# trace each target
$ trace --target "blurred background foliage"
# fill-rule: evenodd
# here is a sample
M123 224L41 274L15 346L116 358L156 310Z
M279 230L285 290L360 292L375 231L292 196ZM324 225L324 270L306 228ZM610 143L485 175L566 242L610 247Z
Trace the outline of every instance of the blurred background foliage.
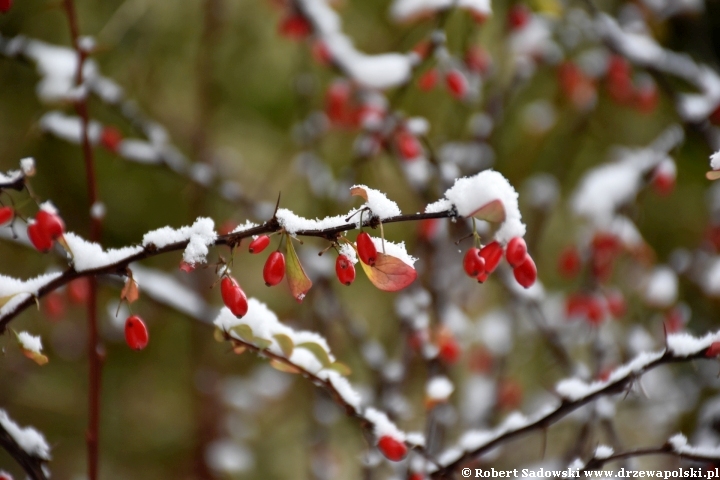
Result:
M358 201L317 199L294 162L301 149L293 140L292 127L312 110L322 109L325 87L338 74L313 62L307 46L278 36L279 10L265 0L109 0L101 2L77 0L81 33L96 37L99 49L94 56L104 74L118 82L142 110L168 128L174 143L195 160L213 163L242 185L246 196L272 206L281 190L283 206L309 218L345 212ZM310 384L290 375L263 381L283 390L279 396L244 391L258 385L244 379L267 375L264 362L248 354L238 357L213 340L211 329L144 297L132 308L149 322L150 346L140 353L128 350L104 305L117 301L119 289L109 284L101 289L101 317L106 349L102 398L101 477L107 479L211 478L204 455L210 442L231 436L247 447L253 458L236 479L360 478L364 442L356 424L344 419L326 428L315 419L342 413ZM545 171L558 177L565 200L585 171L607 159L610 145L644 146L677 118L670 100L662 95L659 107L650 116L612 103L602 91L592 113L577 112L559 93L554 67L541 67L531 81L505 98L504 112L489 141L495 152L495 167L519 188L532 174ZM0 406L22 425L32 425L43 431L53 447L52 478L82 478L85 467L86 381L84 307L66 303L64 314L52 319L43 300L39 311L29 310L12 323L12 328L42 335L51 362L40 368L23 357L10 334L0 338ZM163 168L129 163L101 149L95 149L99 195L107 207L102 245L113 248L139 242L144 232L166 225L188 225L197 215L210 216L219 225L227 221L262 220L255 211L232 205ZM0 59L0 169L15 169L20 157L35 157L39 174L30 182L36 195L55 202L71 231L86 235L90 226L81 148L41 133L36 122L47 109L34 95L37 75L32 66L5 58ZM705 198L708 146L690 129L684 145L673 154L679 170L676 192L665 198L649 192L640 197L635 214L639 228L663 262L678 245L693 248L701 242L708 222ZM242 247L236 255L234 272L247 294L268 303L282 319L302 328L324 331L336 356L353 367L352 382L371 384L374 375L364 367L357 346L341 326L322 324L312 312L313 297L298 307L283 287L268 290L261 281L262 258L250 257ZM315 148L337 177L354 165L356 181L384 191L406 212L422 211L425 203L408 185L395 157L385 154L353 165L354 132L333 130ZM389 0L346 0L339 6L347 33L366 52L407 51L432 30L431 21L398 27L388 19ZM368 331L392 353L402 341L393 308L394 295L377 292L363 276L349 290L333 281L331 289ZM657 29L661 43L717 67L720 44L720 2L708 0L705 14L671 19ZM429 118L431 143L469 137L468 117L484 105L462 106L440 88L430 94L411 87L399 100L402 111ZM0 32L5 36L24 35L60 45L69 45L67 22L58 1L17 0L10 14L0 17ZM530 240L541 277L549 290L572 288L555 273L558 251L574 240L576 221L560 206ZM494 17L478 29L463 12L453 12L446 27L451 52L470 42L485 46L503 70L506 2L493 1ZM508 359L509 369L529 391L551 385L560 375L541 343L534 339ZM65 266L63 261L2 240L0 244L1 274L26 278ZM544 135L531 134L523 125L523 108L536 99L548 99L557 109L557 125ZM718 305L687 283L681 289L696 314L689 329L701 332L717 324ZM508 299L503 290L492 283L475 289L467 313L474 316ZM214 279L210 269L176 276L199 291L214 305L220 305L219 289L210 289ZM107 106L93 100L90 115L131 135L133 129ZM222 390L230 377L250 404L236 412L222 401ZM384 229L388 239L407 241L411 253L417 241L416 225L397 224ZM423 366L414 363L407 390L416 401L422 397ZM540 459L541 439L533 437L513 452L517 457ZM175 273L180 254L168 254L146 264ZM564 426L550 429L550 445L566 446L570 439ZM10 458L0 451L0 467L22 477ZM316 461L326 455L333 460L326 478ZM487 85L488 90L507 88L507 79L499 78ZM310 239L301 249L318 251L327 245ZM209 33L202 34L209 10L215 16ZM616 11L619 2L603 1L601 8ZM26 202L20 210L30 217L36 208ZM226 249L215 249L210 258L229 255ZM454 378L463 379L463 363L453 371ZM422 430L422 418L405 426ZM523 207L527 222L533 222L533 213Z

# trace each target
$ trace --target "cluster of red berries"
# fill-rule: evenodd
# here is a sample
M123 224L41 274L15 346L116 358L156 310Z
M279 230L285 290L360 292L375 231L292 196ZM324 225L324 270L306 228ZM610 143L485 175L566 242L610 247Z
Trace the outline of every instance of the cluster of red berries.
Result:
M325 113L332 125L336 127L345 128L358 128L371 122L374 123L381 120L385 117L386 113L384 106L377 102L372 101L372 97L364 97L356 94L355 87L349 82L345 80L337 80L328 87L325 98Z
M609 60L607 69L606 86L610 98L620 105L624 105L632 107L643 113L650 113L655 110L659 99L659 93L656 85L651 77L639 77L643 80L634 84L632 76L632 68L630 64L626 59L619 55L612 55Z
M467 94L469 85L468 80L464 73L459 68L449 68L444 74L444 79L446 87L453 97L460 99L464 98ZM429 91L435 88L439 81L439 73L437 69L433 68L423 73L418 79L418 87L423 91Z
M41 208L34 220L29 220L27 231L28 236L31 242L36 249L41 252L47 252L52 248L54 241L61 237L64 233L65 229L65 225L61 217L49 209Z
M473 247L466 252L463 262L463 267L467 275L476 279L481 283L487 280L488 276L496 269L503 255L503 248L498 242L494 241L480 249ZM527 245L522 237L514 237L508 243L504 251L506 260L513 269L513 273L516 280L523 288L528 288L534 284L537 278L537 268L532 258L527 251Z
M64 295L57 290L49 293L44 299L42 305L44 311L51 320L59 320L65 315L66 309L66 299ZM69 282L65 291L67 299L71 304L85 304L89 298L90 286L88 278L81 277Z
M126 320L124 330L126 343L131 348L135 350L142 350L147 346L149 339L149 335L148 330L143 320L137 315L131 315Z
M580 293L571 294L566 300L565 311L567 319L574 319L579 318L583 319L592 325L596 326L602 323L608 314L617 319L623 317L627 309L626 303L622 293L616 290L610 290L602 294Z
M283 19L281 21L278 27L278 31L280 35L291 40L299 41L308 37L312 32L312 26L308 20L302 15L296 12L292 12Z

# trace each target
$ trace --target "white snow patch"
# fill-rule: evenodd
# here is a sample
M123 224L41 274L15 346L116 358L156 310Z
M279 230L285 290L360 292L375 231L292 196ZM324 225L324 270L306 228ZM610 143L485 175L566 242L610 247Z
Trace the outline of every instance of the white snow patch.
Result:
M594 456L597 459L604 459L608 458L613 455L614 451L615 450L611 447L603 444L597 446L595 451Z
M454 384L445 376L435 376L426 383L426 397L431 400L443 401L449 398L454 390Z
M380 238L370 236L378 252L382 252L398 258L409 266L413 266L418 259L408 254L404 242L396 243L387 240L383 240Z
M44 435L32 427L27 427L23 428L17 425L14 421L10 419L5 410L0 409L0 424L20 447L28 454L46 460L50 460L50 448L45 439Z
M650 274L645 287L644 292L645 301L651 305L660 308L665 308L671 306L676 302L678 294L678 279L676 273L670 268L666 266L658 266Z
M21 345L23 350L25 350L36 353L41 353L42 349L42 344L40 336L34 336L24 331L17 334L17 338Z
M214 230L214 223L212 219L204 217L200 217L190 226L185 226L178 229L174 229L168 226L146 233L143 238L142 244L146 247L152 244L159 249L171 244L187 241L188 243L183 255L183 260L192 265L196 263L204 263L207 255L209 251L208 247L214 243L217 238L217 234Z
M81 272L105 267L120 262L133 256L143 251L142 246L131 246L115 249L103 250L102 246L96 243L88 241L71 232L64 233L64 238L72 254L72 258L74 267L77 272Z
M369 406L365 411L363 416L370 422L373 424L373 430L376 437L380 438L384 436L389 436L400 442L404 442L406 438L405 433L400 430L387 416L385 413Z
M365 206L371 210L373 215L379 217L380 220L384 220L391 217L398 216L402 213L395 202L388 199L385 194L375 189L370 188L364 185L355 185L350 189L359 188L364 190L367 196L367 201Z

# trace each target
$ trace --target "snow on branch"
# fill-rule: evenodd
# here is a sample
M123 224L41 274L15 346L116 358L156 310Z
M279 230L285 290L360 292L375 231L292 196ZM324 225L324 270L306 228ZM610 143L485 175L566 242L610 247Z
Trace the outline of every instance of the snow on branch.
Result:
M43 434L32 427L21 427L10 418L4 409L0 409L0 446L8 452L21 466L30 478L44 480L49 478L49 474L46 470L45 463L50 460L50 448Z
M343 375L349 374L349 368L338 362L332 354L325 338L316 333L308 331L297 331L280 322L277 316L263 303L251 297L248 301L248 313L240 319L231 313L229 309L223 308L214 322L222 339L231 341L235 347L235 352L240 353L248 349L268 358L272 366L281 371L300 374L328 392L335 402L343 408L347 415L359 420L363 428L371 432L378 438L389 436L400 442L404 442L409 448L424 451L424 437L420 434L414 433L408 434L399 429L384 413L374 408L362 406L360 394Z
M661 365L684 362L707 357L708 349L716 342L720 341L720 331L696 337L686 333L668 335L664 351L641 353L629 362L615 369L606 380L598 380L590 383L578 378L572 378L560 381L556 386L556 392L560 400L558 404L545 406L532 415L527 417L518 412L509 415L501 425L491 430L472 430L465 433L460 439L457 446L445 451L439 458L440 466L431 468L432 478L445 478L465 463L507 442L535 431L546 428L567 416L579 408L602 397L619 394L631 387L634 381L645 373Z
M592 458L585 462L576 460L573 464L582 472L601 469L608 463L625 459L643 456L658 455L666 455L696 462L707 463L715 463L720 462L720 448L716 447L697 447L688 445L687 438L681 434L676 434L669 439L665 444L657 447L649 447L634 449L615 453L610 447L604 447L608 450L601 449L602 445L598 448Z
M0 192L4 189L22 190L25 186L25 181L26 177L33 176L35 173L35 166L34 159L30 157L20 160L20 170L11 170L4 173L0 172Z

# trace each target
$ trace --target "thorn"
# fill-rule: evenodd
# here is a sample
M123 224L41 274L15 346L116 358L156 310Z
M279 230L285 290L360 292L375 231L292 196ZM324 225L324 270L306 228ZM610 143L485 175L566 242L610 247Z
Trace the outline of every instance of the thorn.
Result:
M475 234L475 232L473 232L461 238L455 242L455 245L458 245L463 241L474 236Z
M281 198L281 190L278 194L278 196L272 219L273 218L276 218L276 214L279 208L279 206Z

